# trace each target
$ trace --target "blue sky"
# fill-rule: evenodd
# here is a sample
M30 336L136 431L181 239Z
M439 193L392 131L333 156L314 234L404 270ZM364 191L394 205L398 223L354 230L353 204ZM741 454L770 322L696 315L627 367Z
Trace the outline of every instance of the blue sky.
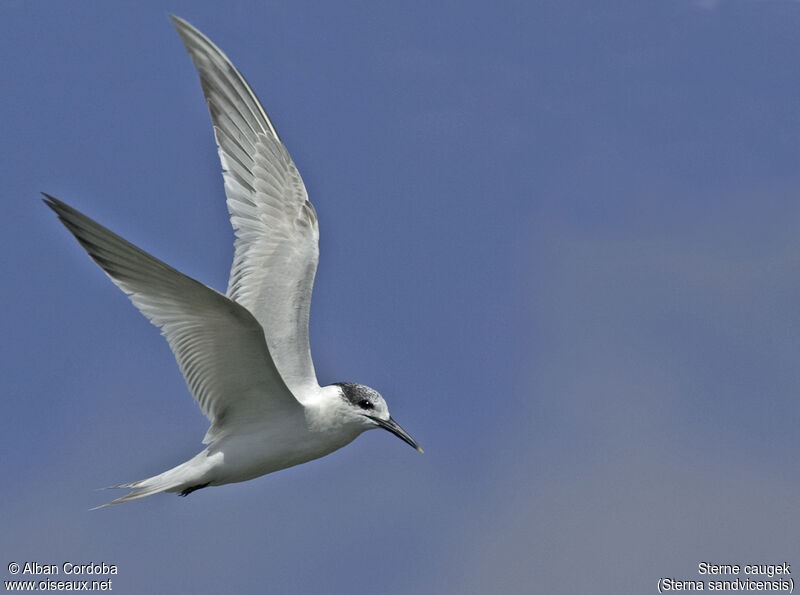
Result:
M800 2L774 0L564 1L555 2L412 2L406 3L210 2L3 2L0 11L3 219L2 391L4 402L1 569L10 561L116 563L115 592L218 592L226 590L351 593L578 592L652 593L660 576L697 579L697 563L799 562L800 346ZM199 491L184 499L164 495L92 513L87 510L114 495L95 488L150 476L195 454L206 427L161 336L113 286L38 199L40 190L55 194L170 264L217 289L225 289L233 244L211 126L195 72L166 14L185 17L222 47L255 88L304 177L320 219L321 259L311 317L312 349L320 382L358 381L380 389L396 418L426 449L422 456L385 432L371 432L328 458L242 484Z

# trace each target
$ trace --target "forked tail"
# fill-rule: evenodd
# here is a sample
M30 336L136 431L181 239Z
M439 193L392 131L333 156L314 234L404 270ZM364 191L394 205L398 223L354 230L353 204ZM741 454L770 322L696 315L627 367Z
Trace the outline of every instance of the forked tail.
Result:
M134 500L162 492L178 492L184 497L191 492L209 485L210 481L205 478L208 468L207 459L207 453L204 451L187 461L158 475L135 482L111 486L106 489L124 489L128 487L131 491L127 494L108 503L92 508L93 510Z

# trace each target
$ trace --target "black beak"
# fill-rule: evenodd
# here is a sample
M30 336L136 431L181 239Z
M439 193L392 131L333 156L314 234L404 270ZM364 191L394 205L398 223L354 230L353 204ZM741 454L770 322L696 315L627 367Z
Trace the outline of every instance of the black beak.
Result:
M388 420L384 420L375 416L364 414L381 427L392 433L401 439L421 453L423 453L422 449L411 436L390 417Z

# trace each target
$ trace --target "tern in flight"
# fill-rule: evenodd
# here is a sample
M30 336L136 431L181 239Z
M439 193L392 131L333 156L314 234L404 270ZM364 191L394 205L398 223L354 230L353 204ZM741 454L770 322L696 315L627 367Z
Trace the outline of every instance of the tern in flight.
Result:
M346 382L319 386L310 354L308 328L312 287L318 263L318 222L302 179L255 93L222 51L204 35L181 18L170 17L196 68L211 116L223 172L227 204L235 234L235 252L227 291L224 295L166 265L55 197L45 194L45 202L99 266L165 336L191 392L211 425L204 438L205 449L189 460L153 477L113 487L130 489L129 493L109 503L114 505L165 491L185 495L204 487L244 481L322 457L350 443L364 431L383 427L422 453L415 440L394 421L381 394L367 386Z

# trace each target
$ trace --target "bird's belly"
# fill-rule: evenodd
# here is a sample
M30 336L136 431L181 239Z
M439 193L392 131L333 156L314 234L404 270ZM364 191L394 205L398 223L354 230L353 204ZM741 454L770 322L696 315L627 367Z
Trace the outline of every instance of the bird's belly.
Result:
M211 485L218 485L244 481L322 457L344 446L353 440L359 434L341 433L322 433L311 431L306 428L296 428L291 433L282 430L268 429L230 437L209 448L209 454L217 460L211 475Z

